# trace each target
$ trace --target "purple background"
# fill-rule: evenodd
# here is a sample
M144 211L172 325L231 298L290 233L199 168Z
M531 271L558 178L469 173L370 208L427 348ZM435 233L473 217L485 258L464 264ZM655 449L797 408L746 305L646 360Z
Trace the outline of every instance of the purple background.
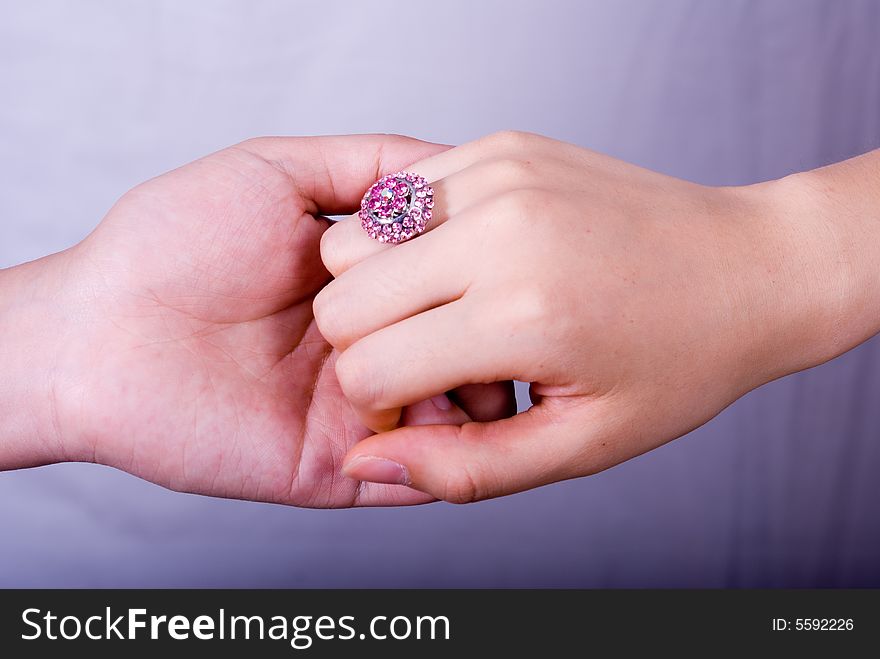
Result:
M864 0L521 2L248 2L30 2L4 2L0 28L0 265L10 265L67 247L85 235L120 194L137 182L227 144L256 134L308 134L389 131L458 143L507 126L531 130L593 148L664 172L711 184L746 183L820 165L880 146L880 3ZM176 494L104 467L64 465L0 475L0 586L880 586L880 344L874 340L831 364L763 387L688 437L598 476L468 507L442 505L400 510L313 511ZM428 71L430 84L413 89L408 81L415 70Z

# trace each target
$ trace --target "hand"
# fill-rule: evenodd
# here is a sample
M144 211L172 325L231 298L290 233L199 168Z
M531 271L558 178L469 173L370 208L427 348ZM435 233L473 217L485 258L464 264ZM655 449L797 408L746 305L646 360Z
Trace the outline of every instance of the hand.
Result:
M340 392L334 373L335 356L313 323L312 298L330 277L319 258L319 239L329 223L318 215L351 212L376 176L447 148L398 137L360 136L325 138L266 138L244 142L143 184L123 196L91 236L70 251L0 273L4 373L15 388L1 397L5 446L0 444L0 467L10 468L66 460L93 461L114 466L171 488L207 494L320 507L419 503L432 498L405 487L365 485L342 477L338 469L345 451L371 433L359 422ZM441 399L442 409L426 401L407 411L404 422L464 422L465 412ZM484 391L480 403L465 400L475 417L496 417L511 404L502 387ZM32 441L7 441L31 434Z
M388 431L361 442L347 454L344 471L355 478L388 483L387 474L401 476L397 481L449 501L462 502L496 496L599 471L650 450L701 425L746 392L774 378L823 361L870 335L863 331L838 340L839 299L851 276L840 267L821 270L842 241L808 210L817 197L791 180L741 188L709 188L660 175L577 147L526 133L502 133L435 155L408 168L434 181L436 206L428 232L400 246L383 245L366 236L354 216L329 229L322 241L323 261L336 278L315 300L316 319L323 334L342 352L335 367L343 390L369 426ZM466 383L487 383L510 378L531 383L532 409L498 422L392 429L396 409Z

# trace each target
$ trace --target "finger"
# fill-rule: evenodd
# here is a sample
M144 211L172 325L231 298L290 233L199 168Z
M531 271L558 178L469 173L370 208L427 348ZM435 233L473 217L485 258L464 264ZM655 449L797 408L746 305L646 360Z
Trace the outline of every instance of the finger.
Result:
M415 171L430 181L435 181L449 176L478 162L491 159L506 160L521 159L525 156L534 158L538 156L556 158L555 153L564 144L536 135L508 131L504 131L480 138L453 148L447 148L436 153L428 154L418 160L412 160L407 168Z
M445 394L438 394L430 399L421 401L407 407L403 412L401 418L402 425L411 426L442 424L453 424L460 425L473 419Z
M274 163L289 175L298 192L310 207L308 211L313 214L337 215L355 212L366 189L376 180L385 174L399 170L414 162L419 161L448 150L450 146L431 143L403 136L374 134L312 137L264 137L250 139L234 147L257 155Z
M478 384L466 385L459 387L448 394L449 398L465 412L472 420L484 422L493 421L513 416L517 410L517 406L513 382L508 381L485 384Z
M395 507L419 505L434 502L436 498L426 493L401 485L362 482L356 493L352 506L357 507Z
M379 329L411 316L462 297L469 284L470 254L466 246L449 252L446 247L456 241L445 239L444 232L438 231L417 241L401 244L396 249L383 252L359 264L325 286L313 302L314 316L323 336L339 350L343 350L359 339Z
M402 423L408 426L414 426L436 424L461 424L471 420L466 413L445 396L441 395L408 407L403 414ZM358 489L354 505L359 506L397 506L422 504L435 500L432 496L402 485L369 483L363 483L363 486Z
M401 428L365 439L350 450L343 463L343 474L359 480L405 485L449 502L464 503L510 494L592 472L607 463L605 452L593 430L571 413L560 416L541 405L510 418L490 423L468 423L461 426L445 425ZM584 459L584 447L596 446L593 456Z
M343 392L366 425L377 432L388 430L396 425L398 408L466 384L490 383L517 378L518 374L524 372L534 350L534 342L529 340L525 333L512 335L507 341L499 342L496 337L508 330L500 314L485 313L489 303L474 294L454 302L422 313L377 331L354 343L340 355L336 363L336 374Z
M527 185L534 173L530 171L531 165L520 160L489 158L470 164L441 178L433 179L434 201L432 216L425 229L425 234L436 229L451 218L462 221L467 210L508 190ZM334 223L322 237L321 254L326 268L336 277L363 261L399 245L379 242L367 235L362 226L358 215L352 215ZM424 176L428 177L421 169L421 164L417 163L409 168ZM424 162L429 163L436 160L438 156Z

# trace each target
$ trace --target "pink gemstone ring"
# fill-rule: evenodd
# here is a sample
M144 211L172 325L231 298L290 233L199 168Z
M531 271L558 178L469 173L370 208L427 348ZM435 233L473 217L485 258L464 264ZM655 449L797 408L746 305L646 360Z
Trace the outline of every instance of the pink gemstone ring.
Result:
M381 242L396 244L410 239L424 231L427 224L431 219L434 205L433 190L424 177L408 172L398 172L383 177L374 183L365 194L362 200L359 215L363 227L369 236Z

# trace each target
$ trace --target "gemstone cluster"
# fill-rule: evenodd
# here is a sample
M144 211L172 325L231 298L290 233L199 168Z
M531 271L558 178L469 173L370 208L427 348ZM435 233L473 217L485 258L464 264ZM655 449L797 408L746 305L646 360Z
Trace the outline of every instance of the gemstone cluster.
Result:
M362 199L359 215L363 227L369 236L383 243L401 243L423 232L427 224L431 220L434 204L434 193L425 178L416 174L402 171L384 176L371 186Z

